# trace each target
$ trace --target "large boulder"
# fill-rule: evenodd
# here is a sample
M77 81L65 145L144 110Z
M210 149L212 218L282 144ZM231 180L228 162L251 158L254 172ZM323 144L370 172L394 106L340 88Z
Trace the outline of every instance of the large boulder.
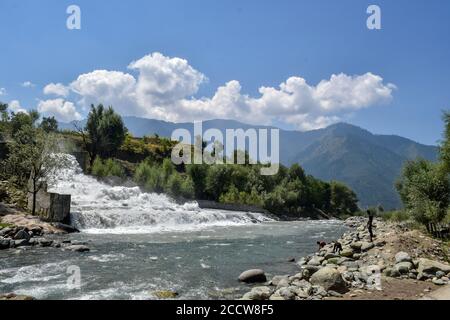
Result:
M375 247L375 246L373 242L363 242L361 247L361 251L363 251L364 252L369 250Z
M395 265L394 268L396 270L401 274L407 274L413 269L413 265L412 263L407 261L402 261L404 262L400 262Z
M252 283L263 282L267 281L266 275L265 274L263 270L259 269L253 269L245 271L239 276L239 281L247 283Z
M344 247L340 254L343 257L352 257L354 253L353 249L349 247Z
M256 287L252 288L252 290L244 295L243 298L245 300L268 300L270 297L272 293L272 291L269 287L263 286L259 286L261 287Z
M395 256L396 263L407 262L412 262L412 260L409 254L401 251L402 252L398 252Z
M358 252L361 250L362 244L361 242L352 242L350 245L350 247L354 250Z
M12 231L13 232L14 229L9 227L7 227L0 230L0 236L4 237L9 235Z
M310 279L310 283L314 285L318 285L322 286L326 290L332 290L340 293L344 293L348 291L346 284L339 271L333 268L329 267L324 267L312 275Z
M5 249L11 248L10 247L10 239L8 239L0 238L0 250Z
M428 259L424 258L420 258L418 261L418 266L417 270L419 274L418 275L418 279L426 278L430 278L436 274L436 272L441 271L445 273L449 273L450 271L450 266L437 261L435 261Z
M308 261L308 265L315 266L320 266L324 260L324 257L316 256L315 256L310 260Z
M19 230L14 236L13 239L16 240L25 240L29 241L31 237L30 236L28 232L26 230L22 229L23 230Z

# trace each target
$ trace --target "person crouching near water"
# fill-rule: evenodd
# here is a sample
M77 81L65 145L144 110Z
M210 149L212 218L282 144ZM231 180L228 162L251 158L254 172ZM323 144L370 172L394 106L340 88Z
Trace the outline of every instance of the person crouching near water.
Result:
M326 246L326 242L322 241L317 241L317 245L319 246L319 251L325 247Z

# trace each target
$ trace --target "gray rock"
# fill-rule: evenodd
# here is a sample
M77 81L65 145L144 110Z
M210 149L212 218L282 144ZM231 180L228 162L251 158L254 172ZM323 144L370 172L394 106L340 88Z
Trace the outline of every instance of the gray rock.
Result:
M435 278L432 279L432 282L436 285L444 285L448 283L444 281L445 280L439 279L435 277Z
M286 288L281 288L274 293L280 296L285 300L294 300L296 295L289 287L284 287Z
M263 282L267 281L266 275L265 274L263 270L259 269L252 269L244 272L239 276L239 281L247 283L252 283Z
M45 239L39 239L39 245L42 247L48 247L52 245L53 244L53 240Z
M370 242L363 242L361 248L361 252L362 250L364 252L369 250L375 247L374 243Z
M293 286L301 289L310 295L311 294L312 284L305 280L297 280L293 282L292 283L291 285Z
M252 290L244 295L243 298L245 300L266 300L270 298L272 292L270 288L265 286L259 286L261 287L256 287L252 288Z
M334 297L340 297L344 296L342 294L332 290L329 290L328 293L329 296Z
M68 250L76 252L86 252L90 251L89 247L88 247L84 245L71 245L64 248L67 250Z
M19 230L14 236L13 239L16 240L25 240L29 241L31 237L30 236L28 232L26 230L22 229L23 230Z
M405 252L398 252L395 256L396 263L407 262L413 263L412 262L412 260L409 254Z
M344 293L348 291L346 284L340 273L336 269L328 267L325 267L313 274L310 279L311 284L316 285L320 285L326 290L333 290L337 292Z
M317 296L319 296L321 298L328 296L327 291L323 286L319 285L315 285L313 286L312 287L312 295Z
M5 236L9 235L13 230L13 229L9 227L5 227L7 228L2 228L4 229L0 230L0 236L4 237Z
M76 240L72 240L71 243L73 245L87 245L87 242L83 241Z
M278 283L276 287L276 289L279 289L284 287L288 287L290 286L290 282L288 278L284 278L286 279L281 279Z
M442 271L438 271L437 270L436 275L437 278L441 278L445 276L446 274L446 273Z
M434 275L439 271L446 273L450 272L450 266L439 262L423 258L420 258L418 262L418 269L417 267L418 275L418 279L421 279L425 277L429 277L429 275Z
M400 277L401 275L401 274L397 269L393 268L392 269L391 268L388 276L395 278Z
M362 246L362 243L360 242L354 242L350 244L350 248L354 250L355 251L360 251Z
M0 238L0 250L7 249L11 248L10 247L10 239L8 239Z
M340 258L340 256L334 253L329 252L325 254L324 257L327 260L336 258Z
M14 246L15 247L19 247L28 246L30 245L28 240L26 239L22 239L20 240L13 240Z
M307 264L313 266L320 266L324 260L324 257L316 256L315 256L310 260L309 260Z
M302 266L306 264L307 264L307 262L305 258L303 256L297 263L297 265Z
M401 274L407 274L413 269L413 265L411 262L405 261L403 262L397 263L394 267L395 271L396 270Z
M273 286L277 286L281 280L286 279L290 278L289 277L288 275L284 275L282 276L274 276L272 279L269 284Z
M354 253L353 249L352 249L349 247L344 247L340 254L343 257L352 257Z

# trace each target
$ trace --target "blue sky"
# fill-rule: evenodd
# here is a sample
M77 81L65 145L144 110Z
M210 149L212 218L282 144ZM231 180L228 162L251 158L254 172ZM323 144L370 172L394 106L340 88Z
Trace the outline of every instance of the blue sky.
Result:
M375 133L398 134L426 144L434 144L440 139L442 130L441 111L450 107L450 2L445 0L419 1L375 1L349 0L293 1L215 0L123 1L1 0L0 5L0 88L0 100L6 102L17 100L21 107L27 109L41 107L45 114L64 107L64 115L76 111L78 116L85 116L87 105L97 98L118 108L119 112L176 121L189 121L198 117L228 117L245 121L254 118L256 122L267 122L291 129L303 129L342 120L361 126ZM82 30L67 30L66 25L66 7L76 3L81 9ZM371 4L379 4L382 14L382 30L366 29L367 7ZM313 92L311 97L299 97L293 100L278 86L293 77L293 90ZM44 87L51 83L60 84L72 90L63 97L43 94ZM326 86L334 89L324 94L332 100L329 109L317 84L321 81L330 81ZM351 96L342 98L336 91L343 82L351 87ZM100 87L90 90L99 78L111 87ZM258 89L263 86L274 89L262 96ZM330 75L342 73L346 76L331 82ZM359 84L368 82L370 87L359 90ZM84 73L83 82L72 84ZM170 90L166 86L168 80L174 82ZM224 94L217 94L219 86L224 88ZM304 79L309 86L302 85L298 78ZM92 73L96 70L107 70L107 73ZM178 57L187 63L170 60ZM381 90L381 95L366 99ZM157 51L162 56L148 56ZM229 97L237 98L231 106ZM28 80L33 85L23 86ZM134 60L136 66L128 68ZM232 108L246 109L238 112ZM120 91L126 94L113 95Z

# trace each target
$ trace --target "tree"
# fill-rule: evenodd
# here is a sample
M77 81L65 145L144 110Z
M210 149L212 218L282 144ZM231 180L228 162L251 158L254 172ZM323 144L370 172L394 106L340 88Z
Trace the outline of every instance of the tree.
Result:
M5 103L0 102L0 141L1 141L5 139L8 123L9 117L7 109L8 109L8 104L3 104Z
M3 104L5 103L0 102L0 121L4 122L8 121L8 104Z
M444 139L441 144L440 149L440 158L444 165L444 169L449 173L450 173L450 112L448 111L444 111L443 116L443 120L445 125L444 134Z
M53 135L45 133L43 130L34 128L29 126L24 126L21 130L17 132L13 140L8 143L9 155L4 164L14 171L14 175L23 175L18 177L22 179L24 174L28 174L29 178L28 187L27 191L32 195L32 214L35 215L36 211L36 197L38 192L45 187L50 178L57 169L65 165L65 160L56 155L57 147L56 139Z
M195 197L198 199L204 199L205 195L206 183L206 175L207 177L209 167L205 164L189 164L191 165L187 165L187 172L193 182L194 190Z
M20 113L12 113L10 124L11 130L11 135L14 136L18 133L22 131L25 127L32 128L34 124L33 119L29 114L22 112L18 112Z
M345 185L341 183L334 181L330 183L331 191L331 196L330 203L331 209L335 214L340 215L350 215L354 213L359 209L357 204L358 200L356 194L350 189Z
M127 129L124 124L122 118L110 107L105 110L104 106L101 104L96 107L92 104L85 128L82 129L77 126L76 127L83 139L84 146L90 157L90 165L92 166L97 156L101 156L103 158L107 158L113 156L116 150L119 149L125 140Z
M407 162L403 169L402 176L396 184L396 187L404 204L406 209L411 213L415 220L423 224L436 223L440 222L445 216L450 203L450 187L446 165L443 163L434 163L421 159Z
M43 118L41 123L40 126L46 133L55 132L58 130L58 124L56 119L52 116L53 117L45 117Z

